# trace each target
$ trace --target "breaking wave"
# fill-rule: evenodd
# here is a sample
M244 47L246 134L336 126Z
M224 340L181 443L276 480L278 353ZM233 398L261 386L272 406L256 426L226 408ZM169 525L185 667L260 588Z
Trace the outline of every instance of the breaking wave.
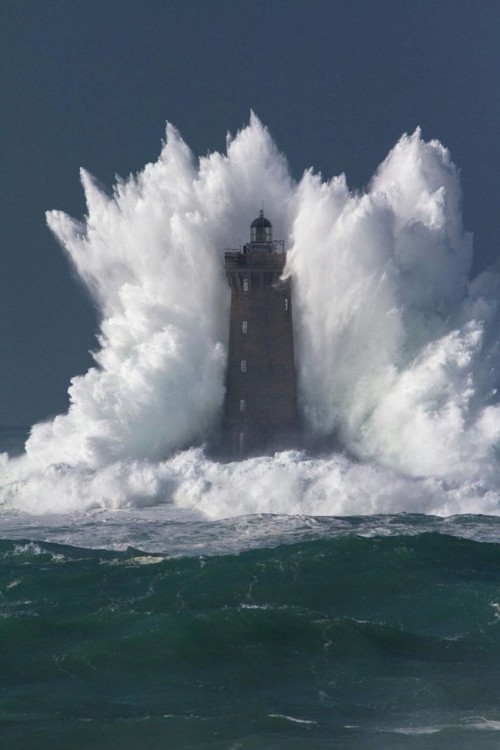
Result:
M227 140L227 154L213 153L196 161L176 130L169 125L160 158L137 175L118 182L109 196L84 169L81 174L88 210L83 222L56 211L47 213L47 221L97 305L101 319L94 367L71 381L69 412L32 428L23 457L2 457L2 500L7 506L42 511L96 506L117 507L168 502L195 507L211 516L262 512L335 514L410 511L448 514L466 512L500 513L500 476L498 461L500 414L497 391L500 373L499 274L490 270L469 282L473 238L462 229L459 176L447 150L437 141L424 142L419 130L401 138L362 193L350 191L344 175L327 180L310 170L296 183L266 128L252 114L249 125ZM262 202L288 249L287 271L293 279L299 407L305 431L318 441L335 438L342 450L318 456L289 452L226 465L210 460L198 446L218 432L222 413L230 296L223 269L223 248L245 241L249 222Z

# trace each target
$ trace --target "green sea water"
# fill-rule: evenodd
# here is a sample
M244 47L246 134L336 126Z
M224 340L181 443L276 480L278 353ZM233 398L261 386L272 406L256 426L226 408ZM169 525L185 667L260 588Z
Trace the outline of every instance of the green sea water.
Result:
M498 750L500 740L500 518L474 515L444 518L406 514L339 518L266 514L213 521L165 506L51 515L0 511L0 748L10 750L163 750L197 748L215 750L322 750L327 748L385 750ZM25 431L4 429L0 435L10 452L21 447Z
M5 540L0 543L0 714L2 747L17 750L215 748L498 748L500 735L500 545L426 531L426 519L413 518L411 534L358 536L354 522L352 532L227 554L171 556L129 548L123 551L91 549L31 540Z

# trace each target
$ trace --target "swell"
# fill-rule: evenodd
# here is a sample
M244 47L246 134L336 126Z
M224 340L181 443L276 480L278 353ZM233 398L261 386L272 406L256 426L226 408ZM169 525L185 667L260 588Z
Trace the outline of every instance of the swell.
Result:
M4 594L2 608L28 607L39 616L52 613L61 616L72 615L75 600L82 612L106 610L111 600L113 613L128 612L159 614L166 612L205 612L208 616L227 610L310 612L335 620L345 618L354 622L378 623L388 627L416 632L430 636L455 638L472 633L479 638L482 629L495 623L500 573L500 545L469 540L432 532L415 535L363 538L354 534L289 544L268 549L254 549L237 554L169 558L160 554L150 554L131 548L126 551L90 550L43 542L3 540L0 544L0 565Z
M465 747L479 728L490 735L499 719L497 706L500 645L499 603L500 546L430 533L413 536L361 538L353 535L248 551L235 555L170 558L133 549L122 552L92 550L24 540L0 542L0 636L3 647L0 654L1 714L11 748L41 745L53 747L107 747L106 742L120 738L127 748L135 741L152 750L167 742L176 747L226 747L238 738L247 747L304 747L338 740L343 747L413 747L411 737L436 733L455 747ZM482 732L474 747L481 747Z

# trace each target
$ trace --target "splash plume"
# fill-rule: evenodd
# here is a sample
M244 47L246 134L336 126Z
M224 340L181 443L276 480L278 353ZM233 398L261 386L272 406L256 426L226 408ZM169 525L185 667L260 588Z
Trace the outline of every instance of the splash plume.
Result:
M157 162L125 181L118 181L109 197L83 169L81 176L88 208L82 223L54 210L47 215L49 224L96 303L101 319L94 367L71 382L69 413L33 427L23 458L3 461L7 481L2 491L4 502L31 509L126 505L167 501L196 506L211 515L244 512L352 513L409 510L442 513L473 511L498 513L500 416L496 390L500 376L499 341L499 277L491 271L469 283L473 241L461 225L459 176L446 149L436 141L424 142L419 130L400 139L362 194L350 192L343 176L328 181L309 170L296 184L267 130L253 114L249 125L228 141L226 154L213 153L197 162L173 126L167 126L167 139ZM247 223L264 201L279 237L284 237L289 250L287 269L294 283L296 350L300 409L305 430L321 438L335 436L346 452L317 459L292 452L223 466L208 460L201 451L188 448L209 439L220 423L224 392L229 293L223 272L223 249L246 238Z

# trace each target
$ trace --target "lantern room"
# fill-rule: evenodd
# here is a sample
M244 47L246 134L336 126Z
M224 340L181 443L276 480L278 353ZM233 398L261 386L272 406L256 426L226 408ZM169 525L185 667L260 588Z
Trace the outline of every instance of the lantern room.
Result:
M252 244L272 244L272 224L264 215L264 211L261 209L258 217L250 224L250 240Z

